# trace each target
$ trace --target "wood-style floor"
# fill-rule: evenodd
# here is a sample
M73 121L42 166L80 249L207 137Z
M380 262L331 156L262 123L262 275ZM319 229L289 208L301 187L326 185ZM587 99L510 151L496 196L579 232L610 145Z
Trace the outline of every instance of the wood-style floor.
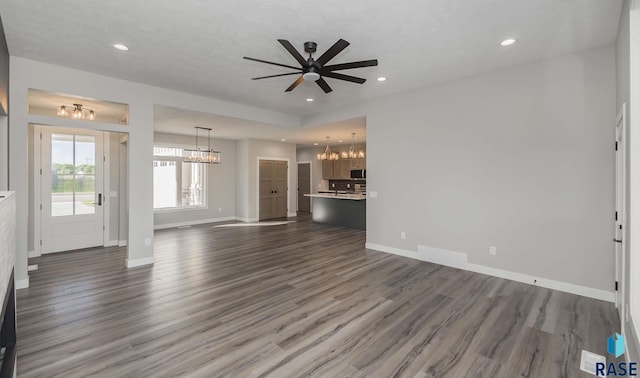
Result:
M568 377L589 375L578 370L582 348L606 356L606 338L620 328L613 304L365 249L365 232L314 224L305 220L281 226L215 228L209 225L155 232L155 266L124 270L125 249L107 248L55 254L32 259L40 269L30 273L31 288L18 291L18 373L20 377L170 377L183 375L200 377L307 376L342 377Z

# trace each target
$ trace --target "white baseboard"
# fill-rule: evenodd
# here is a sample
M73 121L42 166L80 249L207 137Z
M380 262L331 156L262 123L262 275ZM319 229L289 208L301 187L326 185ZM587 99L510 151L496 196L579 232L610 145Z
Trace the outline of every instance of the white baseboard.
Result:
M122 240L118 241L118 246L121 247L127 246L127 240Z
M296 217L297 215L297 213L295 212L291 213L288 213L288 217Z
M444 250L433 249L429 247L424 247L424 249L441 251L432 255L428 253L420 253L367 242L365 248L394 254L415 259L453 267L465 270L525 283L574 294L610 302L615 302L615 293L607 291L544 278L534 276L470 263L461 264L461 256L454 255L453 257L447 258ZM436 257L436 261L426 260L429 256ZM447 264L453 263L457 265Z
M248 218L238 217L234 217L234 221L235 220L246 223L257 222L260 220L257 218Z
M40 252L34 251L28 251L28 258L32 258L39 257L41 256Z
M119 241L117 240L112 240L108 241L104 243L104 247L106 247L117 246Z
M146 258L136 259L132 260L126 259L126 267L129 268L133 268L142 266L151 265L154 263L154 257L148 257Z
M173 223L164 224L158 225L154 225L155 230L163 229L174 228L185 226L191 226L195 225L220 222L234 220L237 218L233 216L228 216L230 217L225 217L206 219L189 221Z
M28 288L29 286L29 277L28 277L24 279L15 280L15 286L16 290Z

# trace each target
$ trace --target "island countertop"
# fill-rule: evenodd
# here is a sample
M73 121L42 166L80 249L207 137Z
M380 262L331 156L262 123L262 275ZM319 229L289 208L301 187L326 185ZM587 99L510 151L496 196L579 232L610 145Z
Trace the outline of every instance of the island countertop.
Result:
M307 197L320 198L326 198L335 199L350 200L359 201L366 200L366 194L352 194L350 193L346 194L340 193L336 194L332 193L317 193L313 194L303 194Z

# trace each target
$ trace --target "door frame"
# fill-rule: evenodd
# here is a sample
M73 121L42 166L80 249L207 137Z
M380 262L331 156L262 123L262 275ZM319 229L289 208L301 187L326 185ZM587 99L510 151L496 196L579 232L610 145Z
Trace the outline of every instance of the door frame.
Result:
M290 192L291 184L291 173L290 160L289 158L271 157L257 157L256 162L256 183L255 187L256 193L256 210L255 221L259 221L260 215L260 192L259 188L260 180L260 161L264 160L287 161L287 217L296 216L291 214Z
M311 161L298 161L297 164L297 169L299 164L309 164L310 177L309 178L309 189L310 193L312 193L313 187L313 165ZM309 212L311 213L312 212L313 204L313 197L309 197L310 203L310 207ZM296 210L299 211L298 196L296 196ZM297 177L297 180L299 180L299 177Z
M623 103L616 117L615 129L616 153L615 159L616 163L615 174L615 192L614 196L615 200L615 212L619 211L620 223L622 227L620 233L620 253L616 251L618 246L614 247L615 278L618 283L618 290L615 294L615 304L618 310L621 321L621 333L624 334L624 327L626 320L625 307L625 301L626 289L625 285L626 275L626 245L627 241L626 228L627 219L626 208L627 200L626 196L627 174L626 170L627 150L626 146L627 130L626 103ZM621 172L621 178L620 199L618 197L618 176ZM619 226L614 217L614 239L617 235L615 228ZM621 158L620 167L618 167L618 158ZM620 143L618 143L618 135L620 135ZM618 199L620 202L620 208L618 208ZM617 131L620 124L621 130Z
M102 143L103 141L103 170L102 174L103 178L103 219L102 244L104 247L115 245L109 242L108 237L110 234L110 212L108 202L110 197L106 188L110 188L109 176L110 166L110 154L106 152L109 151L110 143L108 132L97 130L82 128L51 126L42 124L31 124L33 127L33 201L32 206L34 223L33 242L34 250L28 253L28 258L42 256L42 246L39 241L42 239L42 215L40 209L40 205L42 202L42 176L40 172L42 169L42 146L43 148L41 133L43 129L65 133L74 132L82 133L83 131L98 132L103 134Z

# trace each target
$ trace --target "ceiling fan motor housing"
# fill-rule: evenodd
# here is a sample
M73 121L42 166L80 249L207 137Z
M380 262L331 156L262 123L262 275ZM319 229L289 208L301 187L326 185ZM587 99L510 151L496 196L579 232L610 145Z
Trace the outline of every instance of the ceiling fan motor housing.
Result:
M310 53L315 53L317 48L317 43L313 42L305 42L304 45L305 52Z

